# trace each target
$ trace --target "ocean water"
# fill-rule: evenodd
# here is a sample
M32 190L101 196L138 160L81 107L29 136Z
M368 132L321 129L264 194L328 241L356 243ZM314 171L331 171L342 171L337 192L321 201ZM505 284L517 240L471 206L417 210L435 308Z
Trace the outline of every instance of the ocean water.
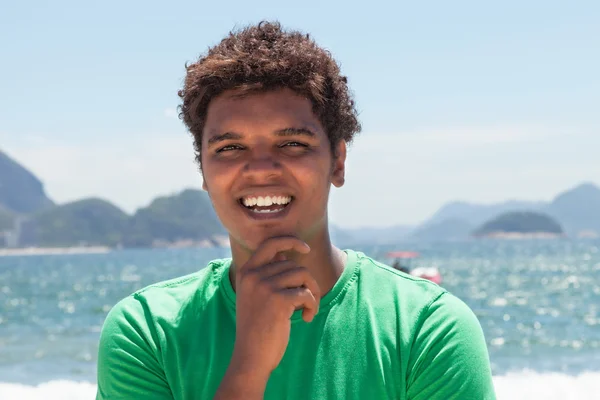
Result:
M486 335L498 398L502 400L535 399L600 399L600 240L541 240L537 241L481 241L435 244L414 244L395 247L422 252L421 264L438 266L444 277L442 285L465 301L478 316ZM54 399L69 400L93 399L95 394L95 367L98 337L105 315L116 302L139 288L155 282L190 273L204 267L210 259L229 256L229 249L188 249L184 250L128 250L104 254L0 257L0 400ZM354 247L381 260L390 247Z

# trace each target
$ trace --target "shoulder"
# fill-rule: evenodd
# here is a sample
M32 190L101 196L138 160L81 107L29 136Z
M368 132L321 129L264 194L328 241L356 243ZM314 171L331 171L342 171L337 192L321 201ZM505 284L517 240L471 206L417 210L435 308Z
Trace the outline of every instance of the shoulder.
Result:
M120 300L111 309L106 317L100 334L98 354L98 399L119 398L172 398L165 371L166 348L178 340L174 333L189 339L189 323L197 315L195 311L204 307L215 294L224 274L228 270L229 259L211 261L204 269L188 275L156 283L143 288Z
M223 274L229 267L230 259L218 259L210 262L205 268L190 274L152 284L138 290L117 302L108 313L104 324L106 328L116 324L133 323L147 324L151 321L161 320L166 321L176 321L179 317L181 309L191 304L201 307L204 302L212 297L218 288Z
M411 308L423 308L427 307L437 299L447 292L447 290L432 282L397 270L368 256L361 252L356 252L361 284L368 290L379 298L384 298L387 302L392 297L404 303L410 303Z
M481 328L478 320L471 308L462 300L446 289L430 281L404 273L377 261L361 253L357 253L360 277L359 281L360 295L363 300L389 314L391 307L398 316L398 320L411 336L423 334L428 327L433 325L439 329L452 329L468 339L468 336L474 332L480 332Z
M416 325L408 360L408 391L410 398L421 399L446 399L456 395L462 399L495 399L494 389L486 339L479 320L467 304L453 294L446 292L432 302L423 312Z

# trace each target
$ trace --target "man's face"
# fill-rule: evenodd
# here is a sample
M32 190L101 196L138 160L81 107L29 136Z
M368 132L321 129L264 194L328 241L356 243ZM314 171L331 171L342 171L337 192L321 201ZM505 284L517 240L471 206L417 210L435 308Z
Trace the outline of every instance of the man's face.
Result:
M327 207L330 185L341 186L344 182L344 168L346 149L343 140L336 148L337 157L333 158L328 138L319 120L313 112L311 102L288 89L252 94L242 97L236 97L234 92L226 92L211 101L208 110L202 140L202 167L204 179L204 189L208 191L217 215L229 233L232 244L253 252L266 238L281 235L294 235L305 241L327 228Z

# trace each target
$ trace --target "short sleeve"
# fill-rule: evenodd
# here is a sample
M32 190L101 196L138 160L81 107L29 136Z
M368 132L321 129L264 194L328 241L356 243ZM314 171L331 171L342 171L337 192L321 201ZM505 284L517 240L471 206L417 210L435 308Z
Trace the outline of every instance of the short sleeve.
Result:
M441 295L424 311L411 350L407 380L407 400L451 400L455 399L466 400L496 400L492 377L488 351L481 326L472 310L462 301L452 294L446 292Z
M158 356L158 348L156 336L153 332L152 323L147 310L131 295L113 307L106 317L100 336L98 356L97 375L97 391L96 400L148 399L153 400L172 400L173 397Z

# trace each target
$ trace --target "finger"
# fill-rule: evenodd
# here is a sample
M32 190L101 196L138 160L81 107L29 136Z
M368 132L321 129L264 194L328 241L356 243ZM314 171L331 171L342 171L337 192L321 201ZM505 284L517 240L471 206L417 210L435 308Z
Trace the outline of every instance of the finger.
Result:
M298 264L293 261L287 260L279 261L273 262L247 270L246 273L256 274L259 279L267 279L282 272L293 269L298 267Z
M285 289L282 293L290 303L292 312L296 309L303 308L302 315L303 319L307 322L311 322L318 312L319 305L312 292L307 288L302 287L302 288Z
M261 245L245 264L239 269L241 270L253 268L263 265L273 260L277 254L286 251L295 251L305 255L310 251L310 247L304 242L293 236L280 236L267 239Z
M277 273L265 279L267 281L277 290L303 287L310 290L317 302L319 302L321 297L320 288L317 282L307 269L305 267L295 266L292 268L288 268Z
M282 252L278 253L277 253L273 259L273 261L283 261L287 260L287 259L284 253Z

